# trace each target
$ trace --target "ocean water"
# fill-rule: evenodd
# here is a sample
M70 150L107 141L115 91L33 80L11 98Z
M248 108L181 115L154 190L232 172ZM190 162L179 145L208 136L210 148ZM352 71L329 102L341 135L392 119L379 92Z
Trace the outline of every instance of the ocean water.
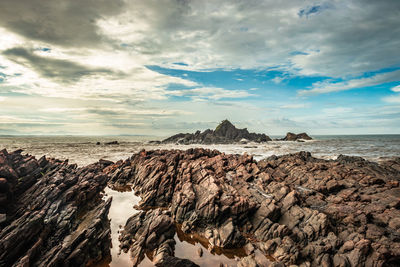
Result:
M157 138L148 136L111 136L105 137L83 136L6 136L0 137L0 149L6 148L9 152L18 149L23 149L25 153L40 157L44 155L51 157L62 159L69 159L69 163L77 163L80 167L97 161L101 158L116 161L130 157L132 154L144 149L148 150L155 149L180 149L184 150L195 147L201 147L215 149L225 153L241 154L246 153L253 155L256 161L272 155L280 155L302 151L307 151L311 152L313 156L326 159L334 159L340 154L360 156L372 161L376 161L385 160L394 157L400 157L400 135L351 135L347 136L341 135L335 136L313 136L314 140L305 142L296 142L274 141L263 144L252 143L246 144L224 145L177 145L173 144L161 145L148 144L149 140L157 140ZM105 145L105 142L118 141L119 145ZM96 145L97 141L102 144Z

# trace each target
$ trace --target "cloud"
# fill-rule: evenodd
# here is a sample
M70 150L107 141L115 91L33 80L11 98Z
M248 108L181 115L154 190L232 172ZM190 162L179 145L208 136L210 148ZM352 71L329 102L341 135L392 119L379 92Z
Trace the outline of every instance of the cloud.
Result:
M385 102L393 104L400 104L400 94L397 94L389 96L383 98L382 100ZM400 93L400 85L397 86L393 87L392 86L391 91L392 91L396 93Z
M38 110L41 111L46 112L57 113L74 112L78 112L86 110L86 108L71 108L57 107L54 107L50 108L45 108Z
M280 108L287 109L298 109L307 108L311 106L310 103L293 103L291 104L287 104L280 106Z
M384 97L382 100L388 103L400 104L400 95L396 95L392 96Z
M341 1L321 1L316 5L310 5L303 1L223 1L162 1L150 0L146 1L128 1L126 12L108 19L98 21L103 33L129 46L136 53L146 55L149 61L156 65L162 64L170 68L182 67L186 69L201 70L220 68L240 68L245 69L274 67L289 71L294 74L339 77L357 76L363 73L394 66L400 62L400 56L397 51L400 44L400 22L397 18L400 2L396 0L386 1L369 1L357 0L349 2ZM184 57L186 66L177 66L175 62L181 62ZM299 16L298 14L311 15L307 18Z
M189 97L195 100L205 100L209 99L214 100L234 98L245 98L253 95L246 91L242 90L229 90L221 88L215 87L202 87L198 88L191 89L175 90L171 90L166 93L169 95L174 96Z
M322 110L325 114L332 115L342 114L351 112L353 110L352 108L344 107L337 107L333 108L326 108Z
M119 14L124 8L124 1L120 0L111 1L107 0L87 0L73 1L55 0L51 1L43 0L27 0L23 1L3 0L0 3L0 25L28 39L40 41L61 46L79 47L82 46L97 46L101 45L107 37L102 35L97 23L98 20Z
M274 78L273 77L272 82L274 82L275 84L279 84L286 78L282 77L278 77L278 76Z
M4 51L3 54L9 59L19 64L32 69L39 73L43 77L55 80L56 81L64 83L70 83L75 82L84 76L88 76L98 74L104 74L116 76L122 76L122 73L117 73L109 69L103 68L95 68L84 66L74 62L66 60L49 58L36 55L31 51L27 49L20 47L16 47Z
M376 74L370 77L354 79L351 79L347 81L341 82L331 82L327 81L319 82L313 84L312 89L308 90L299 90L298 93L300 95L312 95L328 93L348 90L365 87L375 86L381 84L400 80L400 69L395 71Z
M27 40L42 42L41 47L48 47L44 44L53 44L59 47L97 48L118 50L144 57L147 65L162 65L172 68L182 68L196 70L206 70L218 68L232 69L277 68L296 74L336 77L356 76L361 74L397 65L400 60L400 56L397 51L400 44L400 22L397 18L400 2L396 0L378 1L365 0L343 1L319 1L315 3L294 0L282 1L267 0L263 1L252 0L188 1L167 0L161 2L157 0L118 0L114 1L102 0L89 0L75 1L55 0L50 3L45 0L2 0L0 4L0 25L8 30L18 34Z
M391 91L396 92L400 92L400 85L396 86L392 88L391 87Z
M234 0L203 1L185 0L115 0L84 0L78 1L56 0L2 0L0 4L0 68L1 74L0 89L6 100L1 101L1 114L15 116L22 120L40 118L41 123L60 123L59 127L50 132L120 133L137 133L133 126L147 130L167 124L184 126L186 121L203 122L224 119L229 115L238 121L249 122L249 117L258 123L265 117L271 118L260 129L269 123L281 130L292 125L312 129L363 126L373 114L369 114L355 123L354 116L368 112L352 106L352 97L335 99L343 108L321 110L331 96L321 96L314 99L319 103L298 103L293 91L305 84L299 95L315 95L374 86L399 80L400 22L398 16L399 0L375 1L370 0L336 1L321 0L317 1ZM237 69L249 73L239 84L235 79L225 84L212 76L222 70L229 71ZM186 70L180 77L174 77L154 71L146 66ZM385 99L386 103L398 103L397 93ZM273 118L283 118L280 123L273 124ZM26 127L21 130L29 133L33 128ZM325 80L307 87L314 80ZM378 125L390 125L395 119ZM46 127L34 128L46 133ZM365 106L383 105L369 102ZM210 72L210 76L205 77L202 72ZM169 90L175 86L184 90ZM353 111L345 111L348 104ZM123 129L125 123L130 126Z

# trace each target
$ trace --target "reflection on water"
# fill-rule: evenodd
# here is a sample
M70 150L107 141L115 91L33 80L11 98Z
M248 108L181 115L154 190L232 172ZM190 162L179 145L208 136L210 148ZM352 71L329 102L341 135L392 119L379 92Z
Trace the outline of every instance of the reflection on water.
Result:
M109 258L102 266L119 267L132 267L132 262L130 258L129 253L120 252L118 239L120 231L125 224L129 217L140 211L135 210L133 206L138 204L140 200L140 197L136 196L130 187L120 188L110 188L105 188L106 198L111 197L113 198L108 217L111 221L111 237L112 241L111 256L111 263ZM147 260L145 260L139 265L144 267L151 266L155 266Z
M140 197L136 196L130 187L118 188L113 188L107 187L105 190L106 198L111 197L113 198L108 217L111 221L111 236L112 242L111 257L104 260L95 267L132 267L132 262L128 253L120 252L119 245L119 233L129 217L140 211L132 208L140 202ZM175 256L181 258L189 259L201 266L217 266L221 263L227 266L236 266L238 262L234 259L246 256L245 249L224 249L215 247L211 249L207 239L195 233L186 234L182 232L180 226L177 224L175 239L176 243L175 250ZM155 266L152 263L152 252L147 252L144 259L139 265L141 267ZM202 257L199 256L199 249L202 248Z
M236 266L238 262L235 258L239 258L247 256L246 252L243 248L233 249L225 249L217 247L211 247L207 239L204 237L195 233L184 234L181 229L180 225L177 225L176 228L177 233L175 236L176 245L175 250L175 255L176 257L189 259L201 266L220 266L220 262L221 263L228 266ZM200 248L202 251L202 257L199 256L199 252Z
M112 197L112 201L108 216L110 220L112 245L110 249L110 256L95 264L90 267L131 267L132 263L129 252L125 253L119 249L119 234L128 219L133 215L140 211L133 208L138 204L141 198L134 194L130 186L114 188L106 187L104 199ZM246 252L244 248L232 249L225 249L217 247L212 247L209 243L208 239L196 233L191 233L187 234L181 231L181 225L176 224L176 234L174 238L176 242L175 251L175 256L179 258L188 259L202 267L211 266L237 266L239 259L247 256ZM147 267L154 266L152 262L153 258L153 251L146 251L145 256L139 265L141 267ZM255 255L259 263L264 264L261 266L268 266L270 262L258 249ZM201 255L198 254L201 249Z

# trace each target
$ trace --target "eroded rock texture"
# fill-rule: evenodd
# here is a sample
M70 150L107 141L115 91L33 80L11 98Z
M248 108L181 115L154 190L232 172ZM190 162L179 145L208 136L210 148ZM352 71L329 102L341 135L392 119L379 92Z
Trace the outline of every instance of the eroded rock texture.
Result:
M308 140L312 140L312 138L306 133L302 133L296 134L289 132L288 132L284 138L280 139L282 141L293 141Z
M398 266L400 262L400 176L398 159L381 164L366 161L360 158L341 156L336 160L317 159L305 152L278 157L274 156L259 162L254 161L251 156L226 155L217 151L201 149L192 149L185 151L167 150L143 151L106 169L114 186L132 184L135 191L142 197L141 208L158 207L168 211L145 211L129 219L121 238L124 249L131 248L131 253L139 262L144 253L143 248L152 249L162 263L171 254L173 221L181 224L184 232L196 232L207 238L211 246L229 248L255 246L249 252L249 256L240 260L238 266L262 266L253 251L259 251L268 256L275 266L283 265L320 266Z
M217 126L215 130L208 129L203 132L198 131L194 134L188 133L180 133L170 137L162 141L161 143L167 143L190 144L228 144L237 143L241 141L246 142L248 141L259 142L257 143L271 141L271 139L266 134L251 133L246 129L239 129L235 127L232 123L227 120L224 120Z
M109 254L110 240L110 227L107 216L111 201L102 201L99 193L105 186L107 182L107 176L101 171L112 162L103 161L80 169L75 165L69 165L67 161L60 161L43 157L38 160L28 155L22 155L20 150L12 153L2 150L0 156L0 266L85 266L97 261Z

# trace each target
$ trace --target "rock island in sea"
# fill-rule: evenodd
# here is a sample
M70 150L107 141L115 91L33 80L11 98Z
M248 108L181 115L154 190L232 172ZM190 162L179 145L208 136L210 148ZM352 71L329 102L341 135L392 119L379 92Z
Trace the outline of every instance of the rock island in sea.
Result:
M250 133L246 128L242 129L237 129L229 120L224 120L214 130L208 129L202 132L198 130L194 133L180 133L172 136L161 141L153 141L153 143L159 143L166 144L170 143L183 144L187 145L190 144L233 144L241 142L241 143L254 142L260 143L265 142L272 141L270 137L265 134L255 133ZM285 141L310 140L313 139L305 133L298 134L288 133L284 138L278 140Z

